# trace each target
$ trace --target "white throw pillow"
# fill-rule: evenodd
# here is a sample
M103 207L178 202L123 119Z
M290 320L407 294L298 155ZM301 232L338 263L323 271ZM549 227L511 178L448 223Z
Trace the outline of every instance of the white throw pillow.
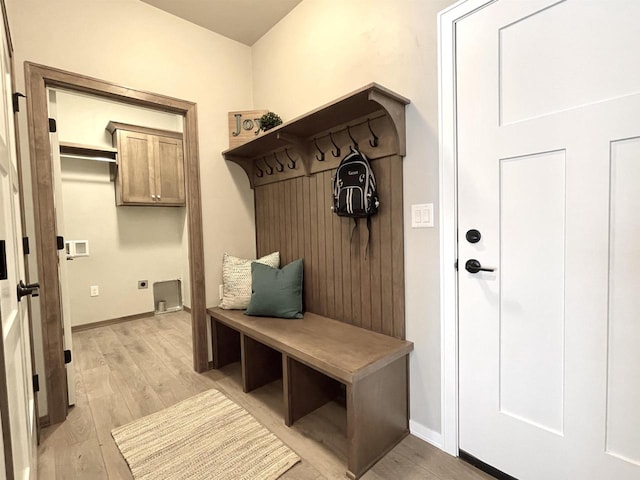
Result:
M223 278L223 297L219 306L224 309L246 309L250 302L252 291L251 284L252 280L251 271L251 263L255 261L269 266L275 268L279 268L280 262L280 256L278 251L255 260L240 258L224 253L223 260L222 274Z

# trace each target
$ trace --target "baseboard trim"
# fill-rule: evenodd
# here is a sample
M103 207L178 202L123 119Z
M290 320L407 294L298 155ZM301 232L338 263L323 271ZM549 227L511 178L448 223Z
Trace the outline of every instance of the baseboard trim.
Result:
M184 306L184 304L182 309L186 312L189 313L191 313L191 308L187 306Z
M111 319L106 320L102 321L79 325L73 326L71 327L72 332L75 332L92 329L106 326L130 321L154 316L155 312L151 311L138 314Z
M39 428L45 428L49 426L50 426L50 420L49 415L45 415L41 417L39 417L38 422Z
M409 420L409 425L411 434L440 449L444 448L443 447L442 434L431 429L413 420Z

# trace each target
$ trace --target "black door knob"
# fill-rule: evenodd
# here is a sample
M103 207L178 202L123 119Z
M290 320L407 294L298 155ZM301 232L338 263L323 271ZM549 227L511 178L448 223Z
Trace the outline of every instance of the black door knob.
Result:
M495 271L495 268L487 267L482 267L481 263L477 260L475 259L471 259L467 261L465 265L465 269L470 273L475 274L481 271L484 271L491 272Z
M474 229L471 229L466 232L466 238L469 243L477 243L479 242L481 238L481 234L478 230Z
M20 280L17 286L17 298L20 303L22 297L29 295L34 296L38 296L39 283L27 284L25 286L24 281Z

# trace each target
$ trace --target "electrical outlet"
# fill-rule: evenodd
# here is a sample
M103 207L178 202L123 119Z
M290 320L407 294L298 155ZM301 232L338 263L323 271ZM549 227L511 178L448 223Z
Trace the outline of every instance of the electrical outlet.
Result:
M138 289L147 289L148 287L148 281L146 280L139 280L138 283Z
M95 285L94 286L90 286L90 296L93 297L99 296L99 286Z

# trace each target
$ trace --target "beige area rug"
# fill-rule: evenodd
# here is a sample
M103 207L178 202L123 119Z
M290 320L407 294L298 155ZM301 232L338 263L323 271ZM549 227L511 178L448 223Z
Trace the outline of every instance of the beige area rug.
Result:
M113 430L112 436L130 468L135 479L152 479L183 480L212 479L229 480L233 479L264 480L276 479L299 461L299 457L244 409L216 390L209 390L177 404Z

